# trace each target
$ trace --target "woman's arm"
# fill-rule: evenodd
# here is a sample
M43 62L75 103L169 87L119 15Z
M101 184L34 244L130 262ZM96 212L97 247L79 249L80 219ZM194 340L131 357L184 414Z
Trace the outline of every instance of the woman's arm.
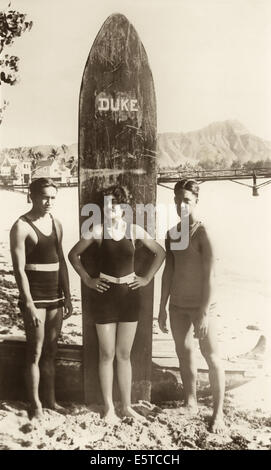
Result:
M83 282L86 286L99 292L104 292L109 288L107 281L103 279L90 277L83 265L81 261L80 256L83 252L97 240L97 237L94 233L89 239L81 238L79 242L71 249L68 255L69 260L75 270L79 275Z
M137 289L138 287L145 286L151 281L155 274L158 270L163 262L165 258L165 251L145 230L141 227L133 224L132 228L133 234L135 239L140 239L144 246L145 246L155 255L152 263L147 273L143 277L137 276L133 282L129 283L129 286L133 289Z

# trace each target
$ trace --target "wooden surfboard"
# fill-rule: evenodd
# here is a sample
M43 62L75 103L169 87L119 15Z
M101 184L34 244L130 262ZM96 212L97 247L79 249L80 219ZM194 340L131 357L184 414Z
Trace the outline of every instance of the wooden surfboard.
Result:
M80 213L84 205L97 202L97 191L116 182L126 186L132 195L133 207L134 212L136 204L156 204L156 104L153 80L146 53L137 33L126 17L120 14L114 14L107 19L98 34L90 51L83 75L80 94L79 115L79 191ZM151 383L152 320L153 312L153 282L140 291L142 306L138 328L132 352L133 379L132 396L133 401L140 399L150 399ZM98 377L98 346L95 326L93 322L93 311L92 292L82 284L82 293L85 397L87 403L101 401L101 396ZM82 261L90 274L95 276L99 273L97 247L96 245L82 255ZM136 253L136 272L142 275L152 257L143 247L137 246ZM155 218L154 213L148 230L155 234ZM81 215L80 226L87 218Z
M0 400L27 400L24 376L26 347L25 338L5 335L0 336ZM83 380L83 346L67 344L59 344L56 360L56 392L57 400L63 401L84 402ZM263 374L266 358L266 338L262 335L253 349L244 354L222 361L225 369L226 390L230 390L246 383ZM182 399L183 395L179 369L176 357L161 356L154 356L152 361L151 388L151 401L155 403ZM207 368L203 369L197 369L197 390L200 397L211 394L209 383L209 372Z

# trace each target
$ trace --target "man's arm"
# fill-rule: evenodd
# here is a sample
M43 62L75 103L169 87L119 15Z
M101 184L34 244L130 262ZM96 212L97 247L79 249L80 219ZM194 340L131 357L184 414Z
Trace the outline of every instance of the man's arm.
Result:
M166 325L167 315L166 306L168 301L174 268L174 260L173 255L170 249L170 244L169 235L167 232L166 241L165 239L166 257L165 266L162 277L162 285L160 305L159 314L158 320L161 331L168 332Z
M17 221L13 226L10 232L10 248L13 266L14 274L18 288L20 293L20 297L24 305L25 309L25 313L29 315L32 320L34 325L37 326L41 321L38 316L38 312L35 306L31 295L29 283L28 279L25 272L25 241L27 236L27 232L22 221Z
M65 300L65 319L72 315L73 308L71 303L71 299L69 279L68 271L66 261L64 255L62 246L63 232L61 223L55 219L55 223L57 232L58 242L59 267L59 273L61 286L64 294Z
M213 251L211 241L204 227L200 227L200 237L199 239L201 256L202 260L203 283L202 288L202 293L201 312L204 314L208 314L209 307L211 303L212 297L212 284L213 262Z
M202 287L202 301L201 301L199 318L195 330L195 337L202 339L206 336L208 329L208 320L209 309L212 299L212 283L213 261L213 251L211 241L204 227L200 227L199 247L201 255L202 261L203 282Z

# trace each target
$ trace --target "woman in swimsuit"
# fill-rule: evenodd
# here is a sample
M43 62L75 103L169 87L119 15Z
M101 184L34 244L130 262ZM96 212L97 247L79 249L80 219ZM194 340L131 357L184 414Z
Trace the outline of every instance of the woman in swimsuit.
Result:
M121 186L111 186L102 192L104 219L103 224L99 224L94 227L90 238L86 239L82 238L72 249L69 254L69 260L86 286L96 291L95 314L94 318L99 342L99 374L104 403L104 418L108 421L114 421L116 417L112 396L113 376L113 360L116 355L118 380L121 398L121 408L122 416L141 418L131 407L131 388L132 376L130 356L139 318L140 302L138 288L146 286L150 282L166 257L163 249L142 227L129 223L125 219L122 204L127 204L129 198L127 190ZM143 244L154 253L155 257L147 273L144 277L137 276L134 272L134 264L135 242L139 238ZM99 246L100 274L98 278L91 278L84 268L80 260L80 255L95 241Z

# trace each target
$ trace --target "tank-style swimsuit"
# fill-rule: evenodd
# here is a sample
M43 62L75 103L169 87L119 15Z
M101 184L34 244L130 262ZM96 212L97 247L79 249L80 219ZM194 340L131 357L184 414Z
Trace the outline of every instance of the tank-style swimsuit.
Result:
M170 297L169 308L171 325L174 325L175 320L181 314L189 315L192 319L196 319L199 314L202 301L203 275L203 271L202 256L197 247L196 240L200 233L205 231L204 225L200 222L196 222L190 232L189 246L184 250L170 249L170 230L167 235L166 248L171 251L174 259L174 271L170 288ZM209 309L209 314L215 315L216 303L214 297Z
M36 308L47 308L51 309L60 307L63 305L64 297L60 283L59 270L59 244L54 220L52 216L52 233L48 236L43 234L33 223L28 217L22 215L21 219L29 224L36 233L38 240L37 244L27 250L27 244L26 247L26 265L25 270L29 283L31 295ZM23 309L23 302L19 299L19 307Z
M138 289L132 290L127 283L121 284L110 283L110 287L106 292L102 293L95 291L94 302L95 302L94 315L94 319L95 323L101 324L123 322L131 322L138 321L139 315L139 293ZM131 234L131 225L127 224L125 236L119 241L112 239L104 226L102 241L99 249L100 261L100 272L104 274L118 278L126 276L134 272L134 257L135 249Z
M184 308L193 308L201 306L202 292L203 278L202 257L195 244L195 240L199 234L205 228L198 221L190 232L189 246L185 249L170 249L174 259L174 271L170 288L170 304ZM168 234L170 241L170 230Z

